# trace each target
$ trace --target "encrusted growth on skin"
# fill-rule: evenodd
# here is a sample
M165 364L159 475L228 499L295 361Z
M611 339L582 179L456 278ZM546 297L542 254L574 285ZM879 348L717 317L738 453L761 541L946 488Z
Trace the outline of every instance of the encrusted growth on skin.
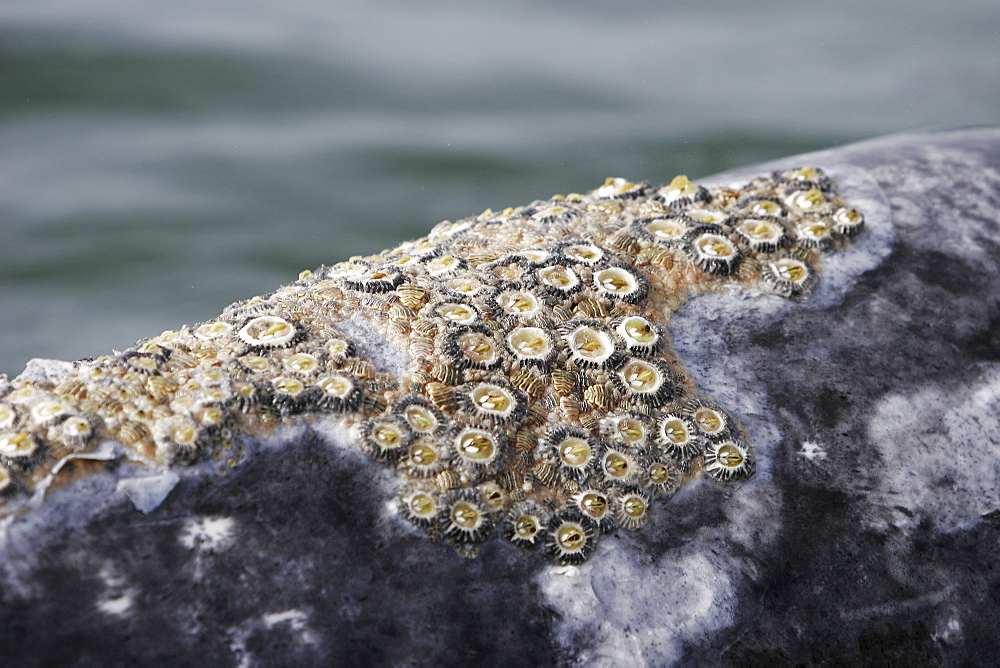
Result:
M299 280L269 295L234 304L215 320L158 335L123 353L79 362L57 382L0 381L0 504L73 477L77 459L108 438L122 443L136 462L179 465L215 458L224 472L242 460L241 434L263 435L282 421L333 414L353 428L358 448L398 472L401 516L467 554L496 532L522 548L543 547L561 563L578 563L590 556L602 532L643 527L653 505L693 477L707 475L723 483L752 476L755 456L742 425L720 406L697 393L695 383L669 345L667 321L688 296L733 285L762 287L784 297L804 298L817 282L819 252L842 246L862 229L863 217L840 200L833 181L817 169L801 168L757 179L738 190L708 190L680 176L661 188L614 179L586 195L572 194L436 226L428 236L382 253L303 273ZM403 377L379 371L337 324L348 319L366 319L412 360Z

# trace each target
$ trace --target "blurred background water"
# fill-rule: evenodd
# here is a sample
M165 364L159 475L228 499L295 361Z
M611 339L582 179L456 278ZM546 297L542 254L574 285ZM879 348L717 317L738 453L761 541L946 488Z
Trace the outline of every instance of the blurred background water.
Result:
M423 234L436 222L595 186L610 174L662 182L681 172L697 178L727 168L897 131L1000 122L1000 3L896 0L807 3L775 0L671 2L499 1L484 3L431 0L417 3L346 0L4 0L0 5L0 373L17 374L31 356L75 359L125 348L143 336L210 318L231 301L270 291L305 269L376 251Z

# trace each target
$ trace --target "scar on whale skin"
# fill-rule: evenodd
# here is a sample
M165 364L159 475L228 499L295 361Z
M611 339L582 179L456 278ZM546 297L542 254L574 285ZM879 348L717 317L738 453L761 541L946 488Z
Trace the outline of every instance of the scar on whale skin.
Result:
M754 449L738 419L698 390L667 338L667 318L690 296L732 286L755 286L792 300L806 299L817 283L820 254L843 247L864 228L863 216L840 199L835 182L819 169L802 167L755 179L738 189L706 189L681 176L660 187L615 178L586 194L572 194L437 225L427 236L375 255L309 271L276 292L233 304L214 320L154 336L121 353L78 362L56 379L0 379L0 513L10 514L19 500L107 465L81 456L112 439L136 462L163 467L215 460L223 473L242 460L241 436L265 436L281 423L337 415L365 453L397 471L400 515L470 557L481 543L497 533L517 546L543 549L560 564L586 561L603 532L641 529L653 505L693 478L707 476L723 483L747 478L754 472ZM408 361L408 367L377 365L354 335L374 332Z

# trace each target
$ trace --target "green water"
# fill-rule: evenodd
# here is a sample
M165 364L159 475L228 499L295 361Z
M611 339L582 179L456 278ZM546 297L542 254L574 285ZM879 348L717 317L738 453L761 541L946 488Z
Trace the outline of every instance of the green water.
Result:
M166 1L157 3L8 0L0 10L0 373L16 374L30 357L80 358L130 346L138 338L211 317L232 301L272 290L307 268L373 252L420 235L437 222L597 185L609 174L663 182L679 172L694 176L909 128L1000 123L1000 6L995 3L855 2L812 6L788 2L627 3L612 13L596 2L423 3Z

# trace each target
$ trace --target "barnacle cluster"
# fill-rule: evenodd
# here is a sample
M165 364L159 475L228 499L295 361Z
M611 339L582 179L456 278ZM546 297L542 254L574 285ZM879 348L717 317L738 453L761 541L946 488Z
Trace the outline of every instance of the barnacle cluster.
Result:
M585 561L603 532L643 527L655 498L671 496L686 480L703 474L723 483L753 474L754 452L736 418L702 395L668 342L667 320L687 296L729 284L756 285L791 299L805 296L815 284L819 253L836 247L862 229L863 217L839 199L833 182L818 169L804 168L771 174L737 189L708 190L679 176L662 188L613 178L586 195L573 194L438 225L426 237L376 255L316 269L272 294L233 304L213 321L162 333L125 352L80 362L56 382L0 379L0 493L8 499L94 466L81 457L107 438L122 443L135 461L176 465L215 458L224 471L242 459L241 434L262 434L282 421L317 415L339 415L354 431L358 448L399 472L398 508L409 521L469 554L495 532L518 546L544 548L560 564ZM378 370L337 324L351 319L368 321L412 360L404 377Z

